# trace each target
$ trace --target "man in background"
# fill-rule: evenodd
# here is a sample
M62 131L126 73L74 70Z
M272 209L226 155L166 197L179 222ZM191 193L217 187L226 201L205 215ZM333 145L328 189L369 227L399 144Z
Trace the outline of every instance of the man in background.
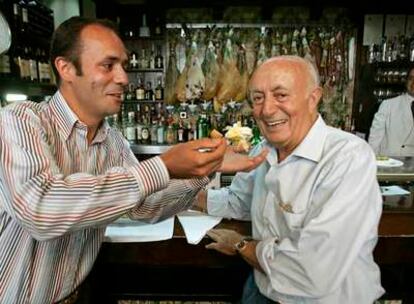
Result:
M384 100L375 115L370 129L370 133L368 141L376 155L385 156L395 156L399 157L410 156L414 156L414 70L414 66L411 66L408 71L406 82L406 92L394 98Z

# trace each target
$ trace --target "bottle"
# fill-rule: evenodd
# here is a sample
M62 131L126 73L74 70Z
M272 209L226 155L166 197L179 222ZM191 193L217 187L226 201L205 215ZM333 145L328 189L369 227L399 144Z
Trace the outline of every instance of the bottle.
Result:
M22 56L21 57L21 78L24 80L30 80L30 66L29 59L30 61L29 55L29 51L27 46L25 47L24 47Z
M112 128L122 133L121 128L120 121L119 123L119 118L118 114L113 114L112 117Z
M158 69L163 69L163 57L161 53L161 46L158 45L157 48L157 53L155 57L155 68Z
M130 111L129 113L128 111L128 120L126 126L125 135L126 133L126 138L130 144L136 144L137 142L136 126L135 119L135 113L134 111Z
M164 98L164 88L162 86L161 82L161 78L159 78L157 82L157 85L154 92L155 96L155 99L158 100L163 100Z
M139 65L138 64L138 56L136 52L134 51L133 50L130 54L129 59L129 68L132 69L138 69Z
M20 5L17 1L13 3L13 32L15 33L19 33L21 30L22 14L22 10Z
M150 142L150 132L147 119L146 119L144 115L143 114L141 121L142 119L143 125L142 124L141 139L141 143L144 144L149 144Z
M157 144L164 144L164 129L165 131L164 123L164 119L162 116L159 120L158 124L157 133Z
M159 17L156 17L155 22L154 31L154 35L159 36L161 36L163 31L162 29L162 25Z
M145 89L145 100L153 100L154 96L154 94L152 88L151 81L150 83L148 80L147 85Z
M0 54L0 78L8 78L11 74L11 61L10 57L9 52L4 52L6 53Z
M172 145L175 144L175 139L174 132L173 128L172 123L170 123L167 128L166 135L166 142L168 145Z
M139 100L145 100L145 89L143 83L142 78L139 77L138 80L138 82L136 90L136 99Z
M177 142L180 143L185 142L184 133L184 128L182 120L180 119L178 126L177 133Z
M29 54L29 70L30 80L33 82L37 82L39 81L38 72L38 58L37 53L32 49L34 48L30 47L28 48Z
M29 22L28 15L28 7L26 1L20 1L20 3L22 14L22 19L20 29L20 33L23 35L21 36L24 40L25 35L27 35L29 26L28 27Z
M157 144L157 139L158 125L157 120L153 119L150 130L150 141L153 145Z
M261 142L260 131L260 130L256 124L255 124L252 129L252 133L253 135L251 141L252 146L254 146L260 143Z

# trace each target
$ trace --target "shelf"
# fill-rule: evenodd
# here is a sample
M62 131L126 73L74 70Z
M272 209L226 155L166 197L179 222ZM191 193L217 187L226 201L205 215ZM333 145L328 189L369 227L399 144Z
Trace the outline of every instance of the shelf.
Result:
M0 94L3 95L8 93L25 94L29 96L41 96L50 95L54 94L57 89L54 84L46 83L32 82L27 80L13 79L1 79L0 84Z
M123 102L127 104L144 103L164 103L164 100L139 100L133 99L135 100L124 100Z
M127 69L126 72L129 73L157 73L155 72L163 73L163 68L160 68L156 69Z

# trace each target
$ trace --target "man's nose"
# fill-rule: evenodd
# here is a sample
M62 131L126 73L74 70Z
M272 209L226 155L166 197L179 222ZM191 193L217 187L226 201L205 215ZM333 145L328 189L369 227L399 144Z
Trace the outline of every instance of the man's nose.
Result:
M265 99L263 103L262 110L262 114L266 116L274 114L278 109L278 108L275 101L270 97L265 97Z
M114 81L118 84L125 86L128 84L129 80L128 81L128 76L124 68L123 67L119 67L115 72Z

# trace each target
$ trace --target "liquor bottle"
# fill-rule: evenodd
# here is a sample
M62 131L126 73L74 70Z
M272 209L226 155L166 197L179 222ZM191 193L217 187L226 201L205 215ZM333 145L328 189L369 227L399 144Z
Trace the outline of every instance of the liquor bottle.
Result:
M28 32L29 25L28 12L28 6L26 2L21 0L19 3L21 7L22 16L21 14L22 19L20 28L21 38L23 38L24 39Z
M29 60L30 60L28 47L27 46L23 48L23 53L21 57L21 78L25 80L30 80L30 65Z
M138 69L139 65L137 64L139 63L138 60L138 56L136 52L134 51L132 51L129 56L129 68L132 69Z
M126 130L125 135L126 133L126 138L130 144L136 144L137 142L136 126L135 119L135 113L134 111L130 111L129 113L128 111L128 121L126 125Z
M161 36L163 32L162 27L162 25L159 17L156 17L155 22L154 31L154 35L159 36Z
M172 145L175 144L174 132L172 124L170 124L172 123L168 124L166 132L166 142L168 145Z
M154 118L151 125L150 132L150 140L151 144L155 145L157 144L157 140L158 124L156 119Z
M37 82L39 81L38 70L38 53L34 51L34 48L30 47L28 48L29 54L29 70L30 80L33 82Z
M161 53L161 46L158 45L157 48L157 53L155 57L155 68L159 69L163 69L163 57Z
M152 85L151 82L148 81L145 89L145 100L153 100L154 96L154 93L152 89Z
M150 69L154 69L155 67L155 46L153 43L151 46L151 52L149 58L149 67Z
M191 123L192 122L188 122L186 129L187 129L187 141L193 140L194 138L194 132L193 127Z
M112 117L112 128L122 133L121 126L119 120L119 115L117 114L113 114Z
M18 33L21 31L22 15L22 10L20 5L18 2L18 0L16 0L13 4L13 33Z
M163 100L164 98L164 88L162 86L161 82L161 78L159 78L157 82L157 85L154 92L155 96L155 99L158 100Z
M180 119L178 126L177 133L177 142L180 143L185 142L184 133L184 128L182 120Z
M149 144L150 142L150 132L147 119L146 120L145 115L143 115L141 120L143 124L142 126L141 137L141 143L144 144Z
M135 95L135 88L133 83L129 83L128 86L128 88L126 92L125 98L128 102L129 101L135 100L136 96Z
M139 77L138 80L138 82L136 90L136 99L139 100L145 100L145 89L143 83L142 78Z
M253 136L251 140L252 147L253 146L254 146L260 143L261 142L260 131L259 127L255 124L252 129Z
M164 140L165 134L164 117L161 116L159 119L157 131L157 144L164 144L165 141Z
M11 74L11 62L10 53L8 52L4 52L6 53L0 54L0 78L8 78Z

